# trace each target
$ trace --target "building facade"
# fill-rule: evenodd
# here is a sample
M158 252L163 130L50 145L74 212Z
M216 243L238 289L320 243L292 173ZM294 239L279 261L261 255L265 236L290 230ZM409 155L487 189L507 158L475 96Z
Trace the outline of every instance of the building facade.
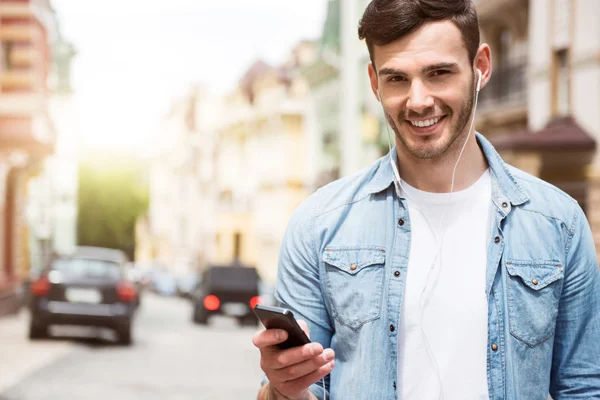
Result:
M30 278L37 276L53 254L68 254L75 250L77 239L77 204L79 135L80 131L71 83L71 64L75 55L74 47L61 36L58 25L55 25L57 35L53 45L53 54L50 81L49 113L56 131L55 149L54 154L45 159L40 173L28 181L27 186L26 212L29 228Z
M136 251L136 261L143 264L157 264L168 268L177 274L184 274L198 269L215 258L216 222L215 223L216 196L214 164L216 151L215 127L219 110L218 99L211 95L203 87L193 87L188 94L174 101L170 111L163 121L157 150L150 160L150 203L148 215L140 219L136 230L139 239Z
M49 96L48 78L52 59L52 44L56 34L54 30L55 15L47 0L2 0L0 4L0 39L2 56L0 62L0 268L0 315L16 309L23 282L29 275L29 231L26 216L25 201L29 179L41 171L44 159L54 151L55 130L50 118L48 106Z
M476 119L476 128L489 137L506 161L561 188L577 200L585 211L594 233L597 248L600 248L600 214L599 155L597 143L600 138L600 38L600 2L593 0L475 0L480 20L482 39L493 48L493 73L490 82L481 92L481 106Z
M309 93L309 84L300 71L306 66L314 63L316 59L316 44L311 41L302 41L292 49L288 58L282 65L272 67L259 60L250 67L240 81L236 90L227 97L227 119L219 132L217 160L218 209L217 262L224 264L236 262L256 267L264 280L271 284L275 282L279 248L288 221L295 208L313 191L317 181L318 139L315 112Z
M318 43L318 55L314 62L302 68L301 73L310 85L310 97L316 120L317 133L315 166L318 178L313 190L342 176L350 174L368 165L387 151L387 140L381 108L372 93L367 72L367 67L370 61L366 46L357 39L357 22L369 2L368 0L328 0L326 16L321 37Z

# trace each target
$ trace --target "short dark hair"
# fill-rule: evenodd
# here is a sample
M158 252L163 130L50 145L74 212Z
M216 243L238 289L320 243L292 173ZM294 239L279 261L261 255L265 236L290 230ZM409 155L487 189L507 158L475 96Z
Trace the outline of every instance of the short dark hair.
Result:
M473 63L480 43L480 37L478 19L475 8L470 0L373 0L367 7L359 23L358 34L360 40L365 39L373 65L375 69L374 56L374 45L384 46L413 32L425 23L437 21L448 20L454 23L460 31L471 63Z

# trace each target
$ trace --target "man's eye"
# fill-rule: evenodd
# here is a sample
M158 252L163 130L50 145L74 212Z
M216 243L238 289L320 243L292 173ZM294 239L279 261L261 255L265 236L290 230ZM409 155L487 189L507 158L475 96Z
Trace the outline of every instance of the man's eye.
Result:
M400 76L391 76L389 79L390 82L399 82L407 80L404 77Z
M450 71L446 70L437 70L432 73L432 76L439 76L443 75L450 74Z

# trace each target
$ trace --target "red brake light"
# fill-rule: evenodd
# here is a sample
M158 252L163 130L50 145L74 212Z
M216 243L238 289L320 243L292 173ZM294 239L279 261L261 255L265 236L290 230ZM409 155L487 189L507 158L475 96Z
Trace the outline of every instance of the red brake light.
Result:
M250 306L253 310L257 304L264 304L264 303L263 299L259 296L254 296L250 301Z
M51 284L46 276L43 276L37 280L33 283L31 285L30 289L32 293L36 296L41 297L47 296L49 293L51 288Z
M127 303L132 302L136 299L137 295L137 292L135 288L131 285L127 283L119 283L117 286L117 295L119 299Z
M214 295L209 295L204 298L204 306L207 310L212 311L219 309L220 305L220 300Z

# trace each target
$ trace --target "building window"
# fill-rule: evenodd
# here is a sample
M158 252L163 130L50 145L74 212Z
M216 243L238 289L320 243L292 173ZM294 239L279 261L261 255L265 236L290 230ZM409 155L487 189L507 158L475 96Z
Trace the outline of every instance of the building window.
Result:
M570 87L568 55L568 50L564 49L555 51L554 56L554 115L557 117L568 116L570 113Z
M234 232L233 254L233 258L236 262L237 261L241 258L241 253L242 237L241 233L237 232L235 234Z
M15 45L11 42L4 42L3 45L3 59L2 57L3 68L6 70L11 70L12 68L10 60L12 51Z

